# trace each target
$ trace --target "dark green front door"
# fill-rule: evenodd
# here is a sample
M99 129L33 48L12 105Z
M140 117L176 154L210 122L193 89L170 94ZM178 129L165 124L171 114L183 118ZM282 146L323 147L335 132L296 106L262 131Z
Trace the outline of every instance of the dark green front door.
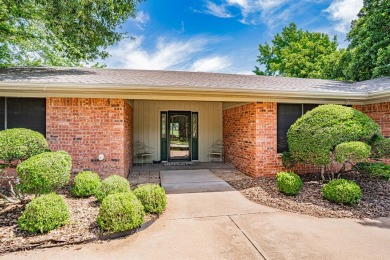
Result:
M160 116L161 124L160 134L161 138L161 161L176 161L180 160L185 161L198 160L198 114L190 111L163 111Z

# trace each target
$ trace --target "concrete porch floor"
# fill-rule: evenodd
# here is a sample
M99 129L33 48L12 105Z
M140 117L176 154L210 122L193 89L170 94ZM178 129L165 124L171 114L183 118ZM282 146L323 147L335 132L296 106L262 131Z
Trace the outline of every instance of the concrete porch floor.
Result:
M160 175L160 171L183 170L187 170L208 169L213 172L217 171L232 172L238 171L232 166L227 164L215 162L207 163L209 162L195 162L191 165L182 165L184 166L172 165L166 166L162 163L158 164L144 164L143 166L137 165L133 166L128 177L131 187L133 188L141 184L152 183L161 184Z

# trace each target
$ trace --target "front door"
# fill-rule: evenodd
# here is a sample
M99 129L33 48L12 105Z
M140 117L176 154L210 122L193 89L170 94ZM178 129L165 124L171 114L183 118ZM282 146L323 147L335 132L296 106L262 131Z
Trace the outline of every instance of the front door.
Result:
M170 161L179 160L191 160L191 112L187 112L169 111L168 114L168 156Z

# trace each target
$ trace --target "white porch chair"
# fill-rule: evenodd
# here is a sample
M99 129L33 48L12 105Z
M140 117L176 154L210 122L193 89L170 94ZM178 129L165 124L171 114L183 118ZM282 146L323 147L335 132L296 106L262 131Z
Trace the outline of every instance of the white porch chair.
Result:
M224 157L223 152L224 148L222 140L218 139L220 140L215 141L209 149L209 162L216 161L220 162L220 164L223 163L224 160L223 155Z
M138 141L137 140L134 144L134 161L136 165L140 163L143 168L143 166L144 164L148 163L152 163L152 161L153 151L152 153L153 148L149 146L147 146L144 142Z

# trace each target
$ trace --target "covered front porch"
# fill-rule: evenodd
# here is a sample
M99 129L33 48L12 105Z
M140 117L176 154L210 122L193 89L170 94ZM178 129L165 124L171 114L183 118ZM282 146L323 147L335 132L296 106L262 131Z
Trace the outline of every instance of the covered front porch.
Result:
M133 107L134 119L133 137L134 143L134 156L133 165L139 165L166 162L209 162L214 159L222 160L224 158L210 158L210 149L215 143L223 141L223 110L232 105L232 103L207 101L195 101L153 100L134 100L130 102Z

